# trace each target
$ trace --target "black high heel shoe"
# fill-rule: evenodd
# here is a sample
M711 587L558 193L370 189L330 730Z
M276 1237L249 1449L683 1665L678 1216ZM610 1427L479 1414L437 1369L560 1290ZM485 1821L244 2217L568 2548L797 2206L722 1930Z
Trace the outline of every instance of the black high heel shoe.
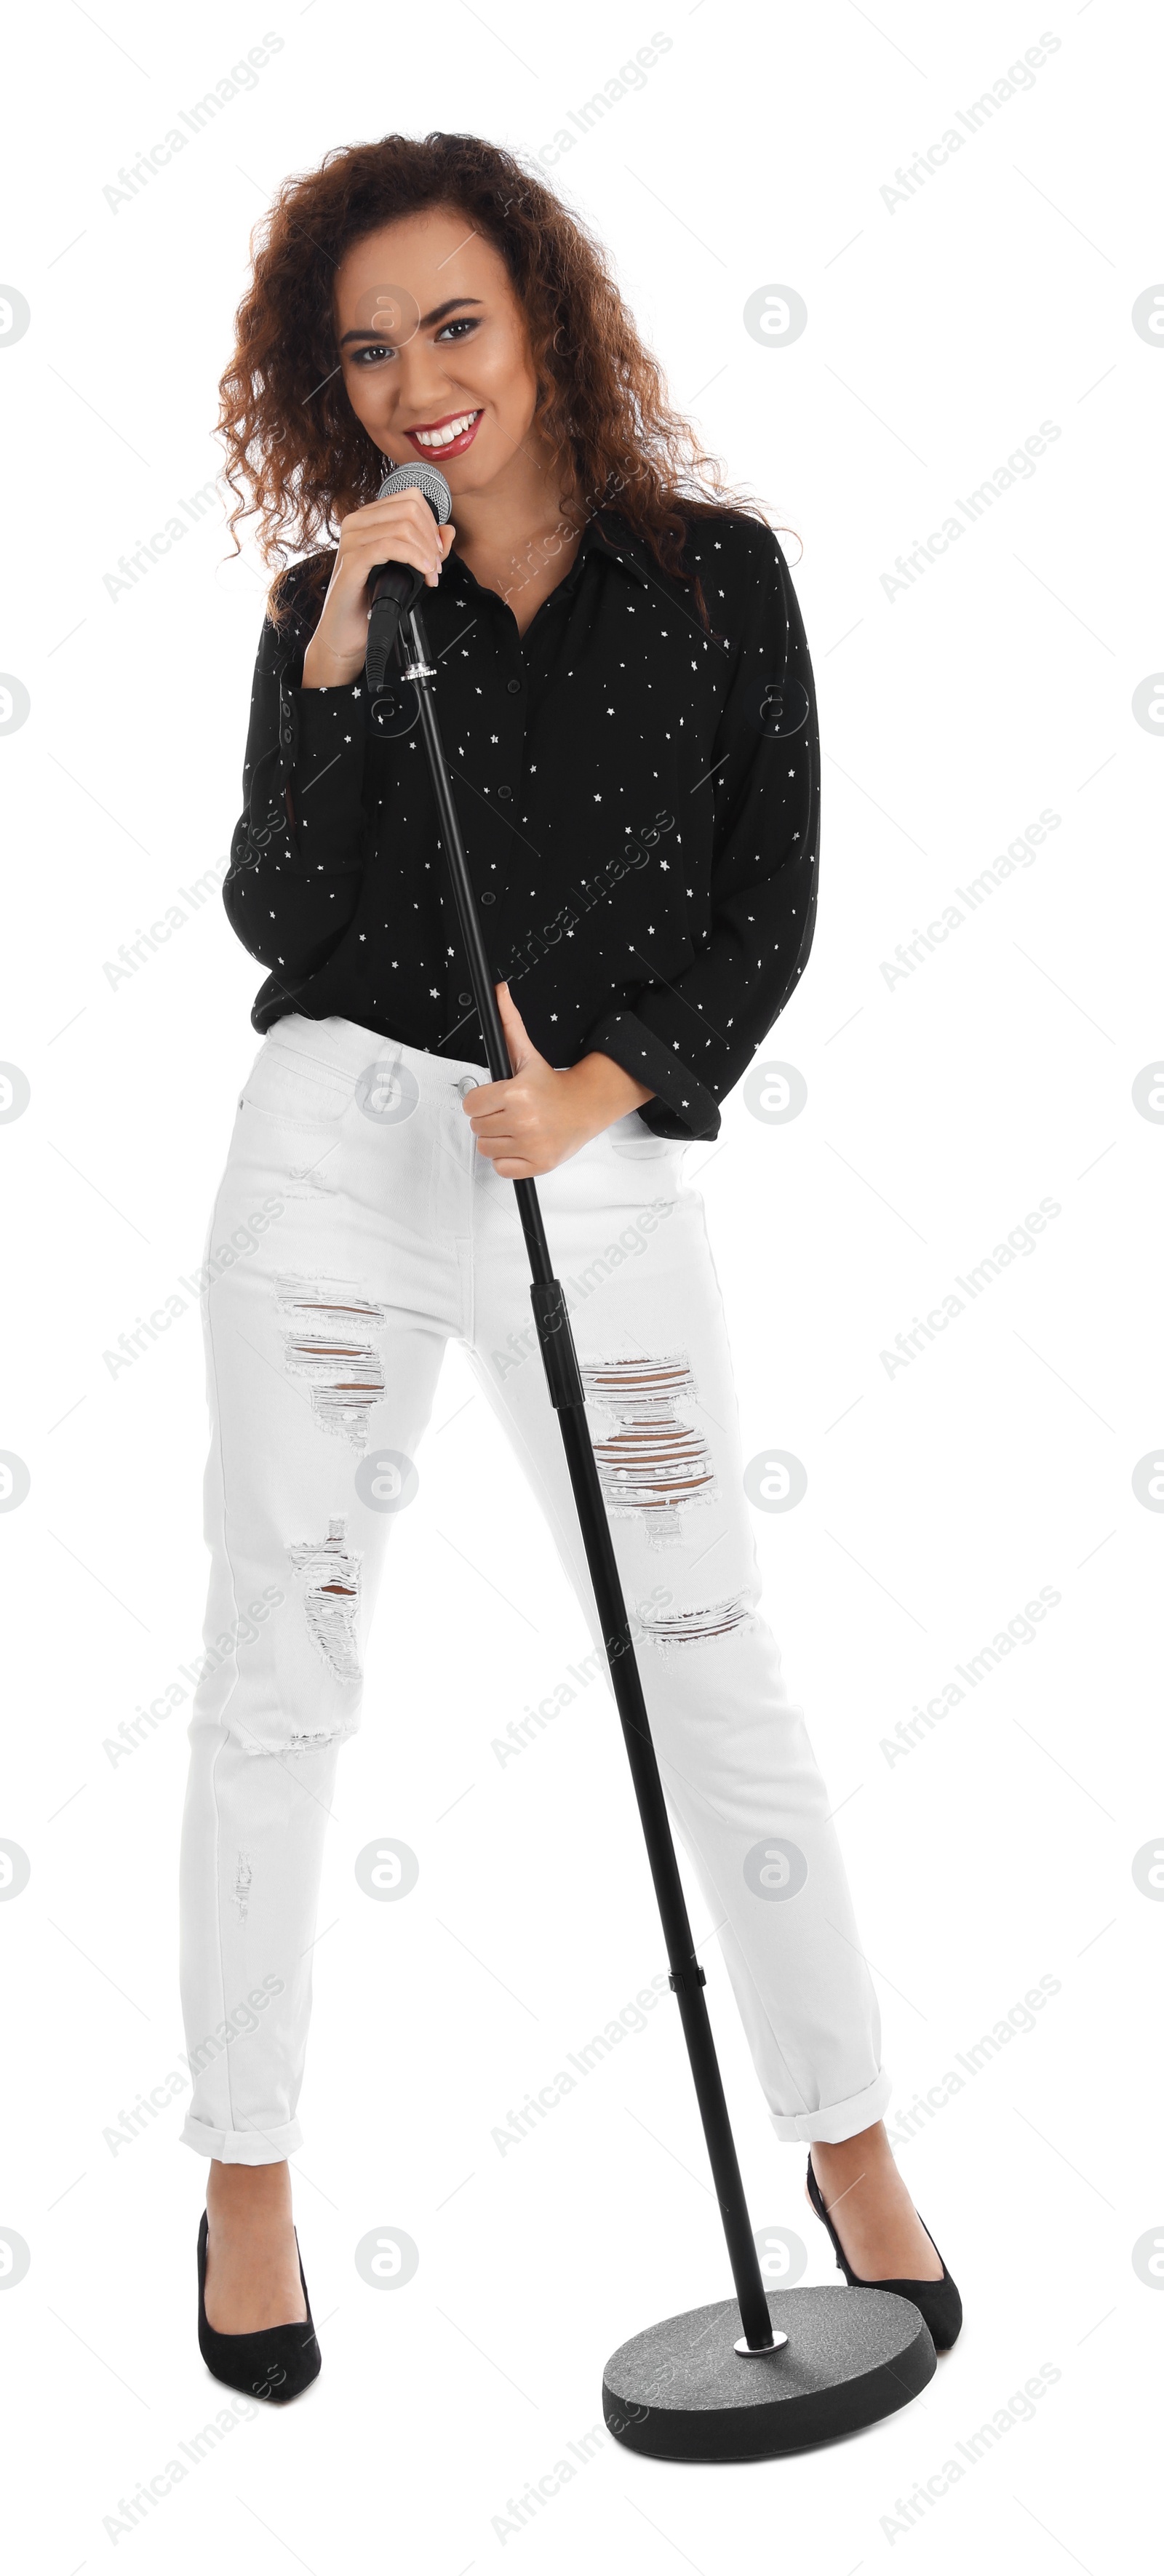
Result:
M896 2294L910 2301L919 2312L930 2333L936 2352L952 2348L961 2329L963 2314L960 2294L939 2253L943 2268L941 2281L889 2279L866 2283L854 2272L845 2255L824 2203L809 2154L807 2170L807 2188L813 2210L826 2227L832 2242L838 2268L842 2271L849 2286L868 2287Z
M281 2324L258 2332L235 2334L220 2333L208 2324L204 2299L209 2218L204 2210L198 2238L199 2346L208 2370L220 2381L254 2398L282 2404L300 2393L319 2373L322 2362L300 2257L299 2270L307 2313L305 2321Z

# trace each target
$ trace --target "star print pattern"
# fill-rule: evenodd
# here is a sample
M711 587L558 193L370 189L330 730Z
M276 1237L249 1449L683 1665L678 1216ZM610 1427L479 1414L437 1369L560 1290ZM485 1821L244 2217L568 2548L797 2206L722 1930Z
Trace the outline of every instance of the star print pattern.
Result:
M661 1136L715 1136L722 1100L745 1071L805 969L816 913L820 762L814 684L800 610L778 539L763 522L725 511L689 520L685 563L700 575L713 631L705 632L686 586L661 574L648 547L613 510L589 521L575 562L521 635L511 608L451 552L437 589L420 598L441 721L490 966L509 987L534 1044L558 1067L602 1050L654 1093L637 1116ZM235 828L223 900L236 935L269 972L251 1015L261 1032L287 1012L344 1017L378 1034L464 1062L485 1060L454 904L444 876L430 782L408 683L370 705L362 682L304 691L302 659L315 619L295 583L291 621L260 634L243 775L244 810Z

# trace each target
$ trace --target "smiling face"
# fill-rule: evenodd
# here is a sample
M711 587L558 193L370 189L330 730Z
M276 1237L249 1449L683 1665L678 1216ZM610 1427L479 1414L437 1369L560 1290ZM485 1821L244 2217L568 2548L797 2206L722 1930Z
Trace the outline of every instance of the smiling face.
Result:
M436 207L385 226L353 245L340 265L333 293L344 384L354 413L391 466L427 457L445 474L454 497L522 489L533 472L540 481L551 461L545 442L532 428L536 389L525 318L500 251L472 230L470 220L456 209Z

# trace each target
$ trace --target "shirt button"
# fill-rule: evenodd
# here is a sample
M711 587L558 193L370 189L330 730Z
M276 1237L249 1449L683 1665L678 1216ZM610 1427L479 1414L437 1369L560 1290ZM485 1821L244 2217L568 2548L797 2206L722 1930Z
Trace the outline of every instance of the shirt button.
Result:
M511 678L507 684L509 694L515 694L519 693L522 685L520 680L516 678Z
M500 801L509 801L513 792L508 785L503 785L496 790Z
M491 891L484 891L481 895L480 900L483 905L490 905L494 903L496 899L495 894Z

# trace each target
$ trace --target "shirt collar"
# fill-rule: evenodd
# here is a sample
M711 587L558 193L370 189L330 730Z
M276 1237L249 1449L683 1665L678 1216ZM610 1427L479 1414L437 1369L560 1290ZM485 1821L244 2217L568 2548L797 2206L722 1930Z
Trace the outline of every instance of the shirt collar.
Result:
M617 564L637 583L646 588L661 577L644 541L617 512L607 509L592 514L585 524L574 563L565 577L565 583L572 583L586 557L593 552ZM449 559L457 564L458 574L468 592L481 588L467 564L455 556ZM649 561L654 571L646 569Z
M645 567L645 559L649 552L644 541L622 516L615 511L608 509L595 513L586 524L579 549L578 560L589 551L598 551L622 565L623 569L642 585L649 586L651 576Z
M608 508L594 514L585 527L576 563L588 552L593 551L614 562L642 589L659 593L664 603L676 603L689 611L688 587L681 578L662 569L648 541L616 510Z

